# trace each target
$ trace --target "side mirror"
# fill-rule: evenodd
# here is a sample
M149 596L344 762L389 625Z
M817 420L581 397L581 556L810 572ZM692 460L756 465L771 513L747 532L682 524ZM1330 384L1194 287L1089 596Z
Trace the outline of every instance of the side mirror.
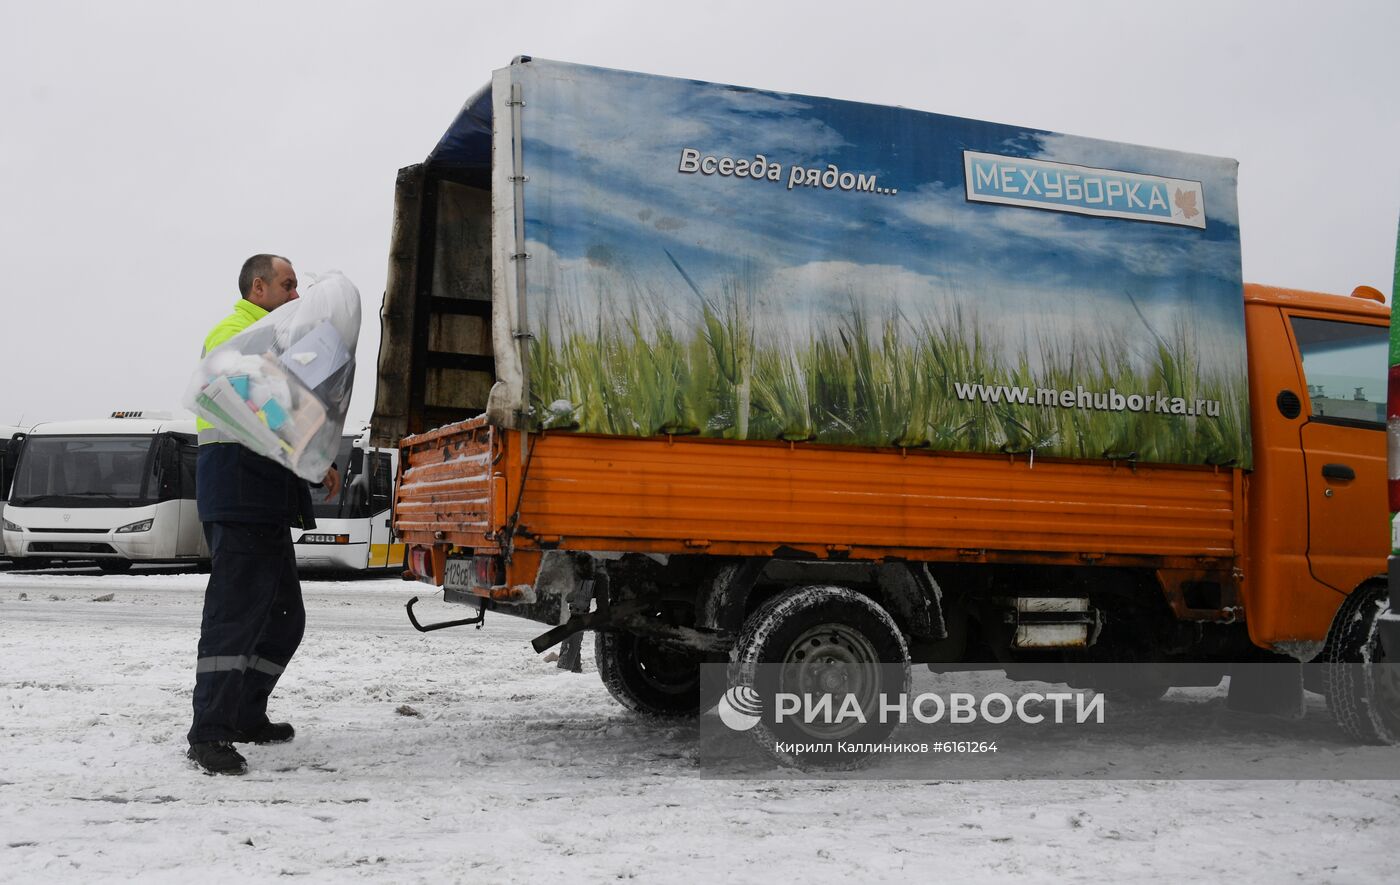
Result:
M159 440L156 455L156 463L158 472L164 476L171 477L177 475L180 467L180 451L181 445L179 440L172 436L166 435Z
M24 443L25 435L20 432L7 440L0 440L0 501L8 499L11 488L11 482L15 468L18 462L20 453Z
M7 440L0 440L0 460L11 469L17 464L28 436L23 433L16 433Z

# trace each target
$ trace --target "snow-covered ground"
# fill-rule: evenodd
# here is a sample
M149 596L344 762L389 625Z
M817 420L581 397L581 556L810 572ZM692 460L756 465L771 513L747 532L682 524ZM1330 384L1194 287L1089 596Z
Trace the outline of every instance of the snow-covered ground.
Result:
M587 645L584 675L566 674L533 654L528 644L539 625L504 617L489 618L485 628L418 634L406 623L403 602L429 588L393 580L304 582L309 624L305 640L273 700L272 713L297 725L298 737L288 745L246 748L252 771L242 778L204 776L183 756L204 577L191 574L0 574L0 881L263 881L290 874L315 881L529 881L758 882L791 881L1394 882L1400 875L1400 783L1389 781L1114 781L715 780L698 775L694 729L637 722L610 699L595 677ZM418 607L423 619L463 617L467 610L430 601ZM1294 736L1299 756L1315 752L1316 728Z

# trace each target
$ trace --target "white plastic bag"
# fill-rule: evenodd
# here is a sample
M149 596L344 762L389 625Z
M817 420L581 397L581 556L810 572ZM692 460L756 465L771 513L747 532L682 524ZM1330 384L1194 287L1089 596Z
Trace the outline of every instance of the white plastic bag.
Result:
M351 396L361 315L359 292L343 274L334 270L314 279L297 300L288 302L204 356L186 391L184 405L244 446L283 465L310 482L320 482L336 456Z

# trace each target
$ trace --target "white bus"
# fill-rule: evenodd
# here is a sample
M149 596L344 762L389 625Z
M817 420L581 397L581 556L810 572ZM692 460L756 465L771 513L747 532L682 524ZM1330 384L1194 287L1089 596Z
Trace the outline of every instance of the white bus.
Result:
M403 568L405 546L392 540L390 522L393 486L397 471L397 449L373 449L369 444L369 428L365 427L357 433L343 435L335 462L343 479L337 500L326 502L322 486L313 485L311 491L317 526L313 531L292 530L299 570L308 571L358 571Z
M3 513L3 537L6 554L18 564L61 561L96 561L105 573L127 571L133 563L207 563L209 556L195 502L196 440L194 418L167 413L115 412L109 419L41 423L29 430L20 447Z

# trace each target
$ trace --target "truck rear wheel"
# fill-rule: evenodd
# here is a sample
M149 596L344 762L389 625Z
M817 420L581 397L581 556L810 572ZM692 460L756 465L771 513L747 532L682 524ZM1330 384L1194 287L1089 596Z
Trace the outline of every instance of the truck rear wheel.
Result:
M849 768L859 764L864 756L850 752L786 751L778 745L820 745L844 742L877 742L887 737L897 723L894 716L884 723L878 713L881 695L893 698L908 691L910 683L909 651L904 635L890 615L876 601L847 587L814 586L792 589L766 601L748 617L731 654L729 685L751 687L762 701L772 705L779 693L811 697L818 703L823 695L832 695L832 709L838 711L853 698L863 717L817 717L810 723L802 716L790 716L780 723L763 718L749 731L763 748L781 762L807 768Z
M625 707L637 713L658 718L684 718L697 716L701 711L700 654L668 648L650 640L630 634L609 631L595 633L595 660L604 685L612 696Z
M1400 744L1400 655L1384 647L1377 629L1381 615L1390 609L1385 587L1369 586L1356 590L1344 601L1337 614L1329 638L1325 685L1328 706L1339 725L1352 739L1369 744Z

